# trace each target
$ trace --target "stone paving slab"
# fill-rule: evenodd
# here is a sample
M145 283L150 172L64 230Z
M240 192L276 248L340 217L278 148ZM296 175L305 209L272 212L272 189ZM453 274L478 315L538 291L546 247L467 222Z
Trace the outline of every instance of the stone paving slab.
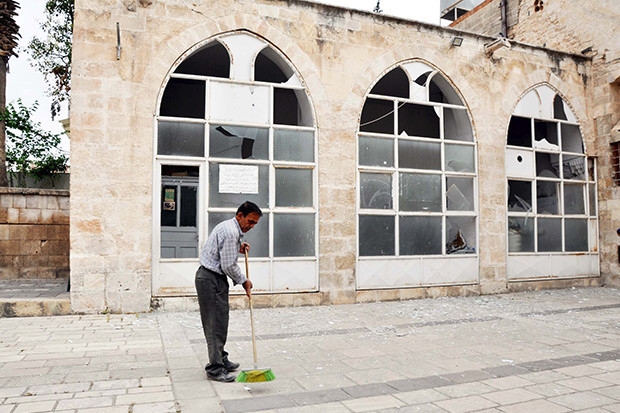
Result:
M620 413L620 289L594 288L529 292L492 296L426 299L409 301L318 307L254 309L259 367L271 367L277 379L267 383L219 383L206 380L203 368L208 359L198 312L10 318L0 318L0 413L39 412L168 413L210 413L401 412L561 413L565 412ZM236 310L231 313L228 347L231 359L242 363L242 368L253 368L248 310Z

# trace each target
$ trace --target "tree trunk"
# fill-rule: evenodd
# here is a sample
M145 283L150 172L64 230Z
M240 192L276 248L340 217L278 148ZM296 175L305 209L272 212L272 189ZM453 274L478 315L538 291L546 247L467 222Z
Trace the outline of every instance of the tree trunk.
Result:
M0 187L8 187L7 171L6 164L6 134L5 121L0 119ZM0 56L0 112L4 113L6 105L6 86L7 64L7 59Z

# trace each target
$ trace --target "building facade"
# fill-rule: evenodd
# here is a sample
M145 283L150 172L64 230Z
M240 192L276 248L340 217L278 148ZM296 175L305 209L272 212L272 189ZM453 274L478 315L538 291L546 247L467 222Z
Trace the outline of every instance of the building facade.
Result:
M265 212L259 224L246 237L252 246L250 265L257 306L332 304L448 295L491 294L514 290L617 283L617 272L602 261L614 241L606 239L605 197L599 148L600 134L593 110L606 111L593 103L594 60L589 56L465 31L299 0L137 1L76 0L72 92L71 259L71 294L73 311L137 312L156 307L175 309L195 306L194 276L200 247L214 224L232 215L243 200L255 201ZM244 296L234 289L233 306L245 306Z

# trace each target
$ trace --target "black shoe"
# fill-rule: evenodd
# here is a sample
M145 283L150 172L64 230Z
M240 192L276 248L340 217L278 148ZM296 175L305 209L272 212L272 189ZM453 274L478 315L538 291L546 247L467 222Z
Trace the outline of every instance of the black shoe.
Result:
M223 364L224 364L224 368L229 372L232 372L236 370L240 367L240 364L238 363L232 362L228 360L225 360Z
M222 382L231 382L235 381L236 377L235 375L227 373L228 372L222 372L222 373L215 375L214 375L207 373L208 380L212 380Z

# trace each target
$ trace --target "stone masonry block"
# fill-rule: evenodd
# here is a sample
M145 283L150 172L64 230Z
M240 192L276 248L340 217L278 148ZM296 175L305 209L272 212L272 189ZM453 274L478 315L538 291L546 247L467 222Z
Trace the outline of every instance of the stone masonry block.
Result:
M45 201L43 206L42 204L42 208L47 209L56 210L60 207L57 196L47 196L49 197L45 197Z
M0 250L3 256L16 256L21 255L21 240L14 240L10 239L8 240L0 240Z
M25 208L30 209L40 209L44 206L45 202L45 198L39 195L31 195L26 197L26 203Z
M45 226L33 224L27 225L9 225L9 235L10 239L19 240L39 240L45 238L46 230Z
M26 202L27 198L25 195L19 194L14 194L13 197L13 208L26 208Z
M7 211L7 215L6 222L10 224L15 224L19 223L20 214L20 210L15 208L9 208Z
M19 211L19 223L29 223L33 224L41 222L41 210L39 209L23 209Z

